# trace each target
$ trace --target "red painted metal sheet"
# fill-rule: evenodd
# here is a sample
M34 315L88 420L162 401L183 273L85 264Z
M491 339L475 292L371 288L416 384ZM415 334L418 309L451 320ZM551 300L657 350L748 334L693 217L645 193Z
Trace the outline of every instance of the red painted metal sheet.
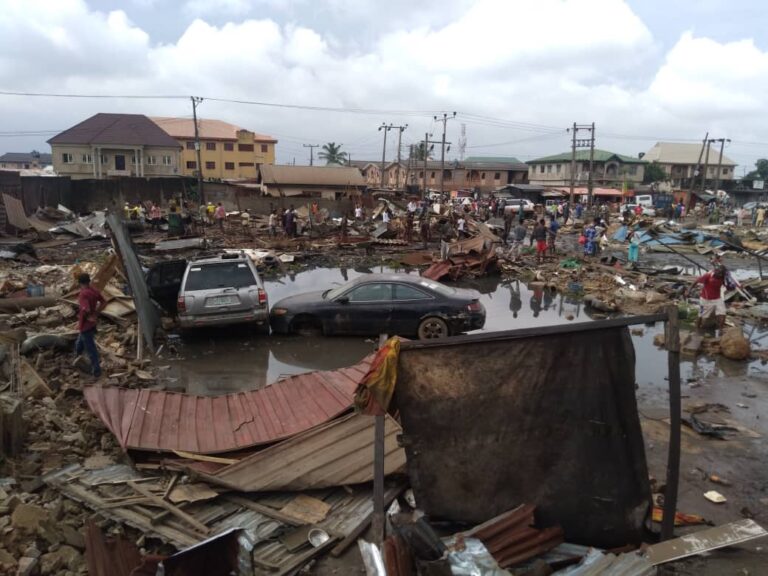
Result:
M335 371L322 371L292 376L257 390L211 397L153 390L95 386L87 387L84 394L90 408L116 437L124 449L152 451L184 451L202 454L217 454L267 444L284 439L330 420L350 408L356 388L368 370L372 355L355 365Z

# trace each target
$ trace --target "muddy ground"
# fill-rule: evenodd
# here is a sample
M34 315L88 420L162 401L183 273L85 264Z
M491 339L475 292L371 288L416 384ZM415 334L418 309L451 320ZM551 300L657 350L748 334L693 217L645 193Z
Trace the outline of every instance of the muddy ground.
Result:
M753 360L737 362L718 356L682 357L684 419L692 413L706 414L737 430L723 439L704 436L684 426L679 511L701 515L715 525L749 516L762 524L768 523L768 449L763 439L768 432L768 367L759 358L766 329L757 322L748 322L743 326L753 343ZM285 375L320 369L332 369L350 365L374 349L374 340L362 338L256 337L246 330L226 331L209 330L183 334L168 324L166 345L160 355L143 368L153 374L152 386L198 394L217 394L260 387ZM549 263L544 282L537 281L537 269L531 256L524 256L524 267L479 278L464 278L454 284L479 290L487 312L485 332L605 318L605 313L585 306L580 296L553 289L568 274L557 270L558 261L577 253L576 234L562 234L559 255ZM410 249L391 247L304 250L295 262L264 271L265 281L271 303L289 294L344 282L364 273L394 271L416 274L424 268L401 266L399 257ZM632 331L636 352L637 397L650 475L657 486L665 479L668 426L666 351L655 346L652 339L663 329L657 324ZM768 573L768 542L758 542L669 564L663 569L670 574L753 575ZM88 377L63 364L57 370L66 385L56 401L61 412L74 414L75 422L87 432L72 453L56 461L87 457L95 452L121 458L112 438L82 405L82 396L65 392L90 381ZM71 265L78 262L100 262L104 257L109 242L94 240L38 251L39 263ZM358 550L353 547L341 560L321 559L311 570L316 574L362 573ZM644 253L640 263L652 266L679 265L694 274L690 262L673 254ZM743 277L756 273L755 259L728 255L725 262ZM212 246L252 247L246 238L228 239L213 235ZM707 490L716 490L728 498L724 504L714 504L702 497ZM14 475L25 469L5 461L5 475ZM34 430L30 442L50 441L49 437ZM15 272L22 275L32 264L11 264ZM47 404L40 402L33 413L43 415ZM6 548L19 550L23 542L5 543ZM679 535L701 528L678 528ZM61 426L73 434L75 429L67 422ZM69 510L78 519L87 512ZM128 385L145 385L133 378ZM705 266L706 257L694 257ZM142 250L153 259L159 255Z

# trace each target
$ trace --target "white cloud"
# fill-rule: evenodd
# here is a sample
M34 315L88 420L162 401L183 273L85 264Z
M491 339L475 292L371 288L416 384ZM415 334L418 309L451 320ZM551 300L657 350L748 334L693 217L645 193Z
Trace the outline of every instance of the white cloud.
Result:
M246 14L252 9L253 2L246 0L188 0L184 5L184 11L190 14L197 16L215 15L238 16Z
M599 146L631 154L648 148L652 142L600 137L611 133L700 138L707 129L717 129L726 137L768 141L768 126L761 113L768 104L768 55L749 40L724 43L686 33L664 56L650 30L622 0L455 0L446 4L447 23L432 24L420 15L397 29L377 33L365 47L352 47L304 23L301 10L330 10L337 19L348 9L350 25L360 22L367 5L372 22L382 8L371 0L333 0L325 5L301 0L290 5L290 23L280 24L269 18L242 19L238 14L273 1L216 0L199 4L232 14L232 22L215 25L212 17L196 17L175 41L156 44L120 10L107 13L90 10L83 0L50 0L31 12L24 1L9 0L0 24L0 86L4 89L90 93L185 94L322 106L394 110L452 110L564 128L574 122L596 122ZM345 141L356 158L380 156L380 142L375 127L383 121L411 124L403 143L418 139L433 126L431 116L363 115L308 112L219 103L207 99L200 114L226 120L279 137L279 159L304 158L301 141ZM36 101L4 100L0 114L7 129L64 128L99 110L189 115L188 101L55 101ZM456 139L460 121L468 124L469 145L520 140L509 147L476 149L472 153L511 154L526 157L563 151L569 146L568 137L500 126L461 115L450 126L449 140ZM6 149L40 147L39 141L21 145L0 139ZM404 0L391 0L393 18L400 18Z

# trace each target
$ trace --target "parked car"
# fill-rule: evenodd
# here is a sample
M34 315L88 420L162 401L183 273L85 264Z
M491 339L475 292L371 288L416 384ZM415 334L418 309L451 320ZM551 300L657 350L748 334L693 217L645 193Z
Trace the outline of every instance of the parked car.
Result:
M506 198L504 201L504 209L505 213L511 211L515 213L519 213L520 209L527 213L533 213L535 208L535 204L531 201L527 199L510 198Z
M312 332L327 335L377 335L383 333L391 335L417 336L421 339L439 338L484 327L485 310L476 291L450 287L438 282L415 276L384 274L368 274L336 288L300 294L282 299L273 306L270 317L273 332L283 334Z
M648 217L656 217L656 210L651 206L642 206L642 215ZM621 211L622 215L625 210L630 210L634 215L637 205L638 204L627 204L622 207Z
M177 300L178 318L182 329L207 326L222 326L236 324L254 324L261 333L269 333L269 309L267 295L255 265L245 253L226 253L221 255L188 262Z

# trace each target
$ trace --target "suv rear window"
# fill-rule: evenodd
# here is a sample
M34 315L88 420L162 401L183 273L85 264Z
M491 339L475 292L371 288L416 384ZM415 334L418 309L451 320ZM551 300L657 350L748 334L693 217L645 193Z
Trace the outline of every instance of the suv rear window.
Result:
M190 267L184 290L191 291L221 288L232 288L239 289L257 284L253 273L248 265L242 262L227 262L214 264L194 265Z

